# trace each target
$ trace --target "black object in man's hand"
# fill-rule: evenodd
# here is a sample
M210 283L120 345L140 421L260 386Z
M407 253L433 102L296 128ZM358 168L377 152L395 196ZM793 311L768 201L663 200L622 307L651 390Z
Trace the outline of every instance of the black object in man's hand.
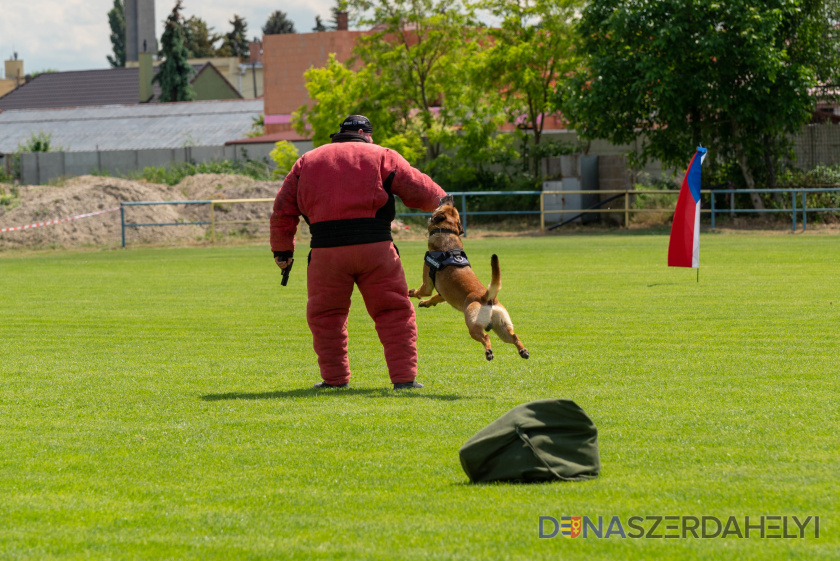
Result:
M290 259L288 265L283 270L282 275L281 286L286 286L288 281L289 275L292 268L293 262L294 264L294 259Z

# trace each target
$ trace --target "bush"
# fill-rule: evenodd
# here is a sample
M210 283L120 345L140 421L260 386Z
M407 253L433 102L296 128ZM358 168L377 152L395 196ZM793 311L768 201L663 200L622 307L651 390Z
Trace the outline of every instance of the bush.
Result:
M132 172L122 176L136 180L145 180L151 183L165 184L170 186L178 184L186 177L198 174L221 174L242 175L264 181L271 180L271 174L267 163L249 160L243 161L232 161L224 160L196 164L192 163L186 163L166 168L149 166L138 172ZM107 176L107 172L93 174Z
M0 185L0 206L10 207L14 206L15 202L18 200L19 194L17 186L12 185L9 193L4 186ZM1 177L0 181L4 181Z
M840 164L832 166L818 166L810 170L806 171L791 169L785 171L779 178L779 187L803 187L807 188L812 187L829 185L840 186Z
M639 209L654 209L673 210L677 202L678 194L659 193L652 193L650 194L637 194L633 196L634 201L633 206ZM652 178L646 174L642 174L639 182L635 184L635 189L643 191L656 191L679 190L680 184L676 178L663 176L663 177Z
M275 163L277 167L272 173L272 177L275 179L283 178L291 169L299 157L299 153L295 146L290 141L280 141L276 143L275 147L270 153L270 157Z
M65 149L61 146L53 146L52 141L52 134L42 131L37 132L33 132L26 141L18 144L16 152L19 153L30 152L51 152L62 151Z
M0 166L0 183L12 183L14 179L15 179L13 175L7 175L4 168ZM11 158L13 155L12 156L11 154L6 156L7 158Z

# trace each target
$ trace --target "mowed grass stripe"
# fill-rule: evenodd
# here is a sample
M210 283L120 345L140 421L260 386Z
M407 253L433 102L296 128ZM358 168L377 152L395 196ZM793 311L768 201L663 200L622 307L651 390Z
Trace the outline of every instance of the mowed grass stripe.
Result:
M12 254L0 257L0 337L5 345L0 361L0 557L5 559L172 558L205 559L832 559L840 556L836 530L838 389L836 360L840 250L835 237L812 235L703 235L699 284L694 270L666 268L667 235L611 235L465 239L466 249L478 277L489 282L491 253L499 254L503 285L500 295L532 357L526 361L492 335L496 360L485 362L480 344L468 338L462 317L449 306L418 310L420 377L427 388L413 393L392 393L378 339L356 291L349 323L352 390L319 393L308 388L320 378L305 318L305 247L285 288L265 246ZM576 400L600 427L602 476L587 483L536 485L468 485L456 452L470 436L515 405L549 396ZM763 515L822 515L820 540L537 539L537 517L662 515L757 516ZM409 287L419 286L425 244L400 242Z

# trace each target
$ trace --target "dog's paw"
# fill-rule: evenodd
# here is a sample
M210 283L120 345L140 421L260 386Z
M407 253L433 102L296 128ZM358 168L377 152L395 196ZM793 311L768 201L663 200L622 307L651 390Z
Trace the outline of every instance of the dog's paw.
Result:
M415 289L410 289L408 292L408 296L411 298L419 298L419 296L417 294L417 290Z
M523 349L519 351L519 355L524 359L528 359L530 355L527 349Z
M485 352L485 356L487 361L489 361L493 360L494 356L492 351L491 349L487 349Z
M431 304L430 301L431 300L421 300L418 304L419 307L428 308L432 307L435 304Z

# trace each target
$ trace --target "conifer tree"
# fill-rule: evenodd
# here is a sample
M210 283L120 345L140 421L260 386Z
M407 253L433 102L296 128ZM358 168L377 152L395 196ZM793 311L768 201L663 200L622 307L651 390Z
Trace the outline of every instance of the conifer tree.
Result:
M264 35L292 33L296 33L293 22L288 17L286 13L277 9L269 17L262 29Z
M223 43L217 52L217 56L229 57L230 56L237 56L241 58L246 58L249 54L249 43L247 37L247 24L246 20L238 15L234 14L233 19L228 22L232 25L232 30L224 35Z
M124 67L126 58L126 35L125 12L125 4L124 0L114 0L113 7L108 13L109 26L111 30L110 39L113 49L113 56L107 54L107 59L112 67Z
M159 84L161 89L160 102L193 101L196 95L190 83L191 76L194 71L191 65L187 62L189 54L184 44L183 23L180 13L182 9L182 0L177 0L173 9L166 21L164 32L161 39L161 54L165 59L152 81Z

